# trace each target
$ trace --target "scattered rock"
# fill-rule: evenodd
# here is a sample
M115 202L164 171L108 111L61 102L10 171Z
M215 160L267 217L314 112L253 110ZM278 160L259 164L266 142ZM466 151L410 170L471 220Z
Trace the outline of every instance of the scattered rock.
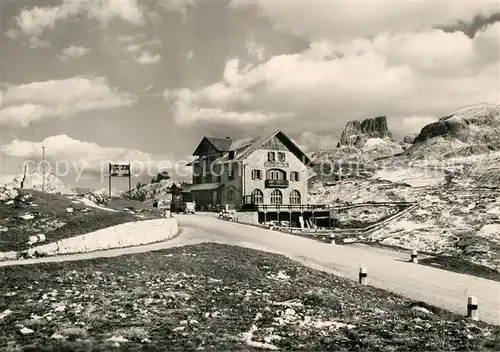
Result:
M12 314L12 311L8 309L6 310L0 314L0 320L2 320L8 316Z
M25 220L31 220L35 218L35 217L34 213L27 213L25 214L20 216L20 218L24 219Z
M39 237L34 235L33 236L29 236L28 245L30 245L30 246L38 242L39 241Z
M108 337L107 341L112 342L121 343L128 342L130 341L122 336L113 336L109 338Z
M66 339L66 337L58 333L54 333L51 337L51 339L60 340Z
M34 333L34 330L30 329L26 327L23 327L19 332L24 335L26 335Z

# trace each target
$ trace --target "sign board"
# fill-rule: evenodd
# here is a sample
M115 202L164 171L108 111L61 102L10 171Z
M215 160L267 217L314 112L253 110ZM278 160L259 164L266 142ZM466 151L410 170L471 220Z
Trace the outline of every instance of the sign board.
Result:
M129 194L131 191L131 165L129 164L113 164L109 163L109 198L111 198L111 181L112 177L127 177L129 180Z
M130 166L130 164L109 164L109 172L111 177L130 177L131 173Z

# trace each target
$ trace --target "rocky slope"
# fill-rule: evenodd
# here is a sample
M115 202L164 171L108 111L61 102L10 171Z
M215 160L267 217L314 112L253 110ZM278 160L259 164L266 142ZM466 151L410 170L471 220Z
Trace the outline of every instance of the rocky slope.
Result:
M170 192L171 188L174 184L180 187L182 183L180 181L176 181L169 179L163 179L158 182L142 185L139 187L134 189L129 193L128 191L123 193L120 195L124 198L136 200L141 201L156 200L170 202L172 197Z
M428 158L437 159L446 159L451 157L460 156L478 155L493 151L500 150L500 104L482 103L465 107L456 111L449 115L441 118L436 122L428 125L423 128L420 133L415 139L413 145L405 151L411 158L418 159Z
M345 146L352 146L360 148L364 146L368 138L375 138L393 140L392 135L388 128L387 120L386 116L380 116L375 118L366 119L362 121L349 121L346 126L341 136L338 147Z
M42 190L44 176L41 172L35 171L26 174L22 173L14 177L13 180L7 183L0 183L0 201L7 201L16 197L19 189L28 189L40 191ZM45 174L45 192L51 194L60 194L73 193L67 189L62 181L53 174Z
M405 138L407 150L401 153L389 139L359 138L366 140L362 147L345 146L332 150L322 150L314 154L316 174L309 179L309 203L321 203L416 201L420 205L395 223L365 237L366 241L405 248L456 256L500 271L500 151L496 151L496 138L500 137L499 120L500 104L479 104L458 110L435 123L425 126L418 135ZM322 163L340 163L340 159L353 170L354 161L369 165L369 173L355 172L344 172L341 177L334 173L320 174ZM369 148L373 143L377 148Z

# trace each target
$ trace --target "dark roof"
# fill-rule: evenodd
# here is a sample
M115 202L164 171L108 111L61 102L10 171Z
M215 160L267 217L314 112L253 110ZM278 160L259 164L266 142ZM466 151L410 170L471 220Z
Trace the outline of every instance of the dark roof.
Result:
M210 137L206 137L206 138L217 150L222 151L229 151L231 147L233 140L234 139L228 138Z
M309 163L310 159L303 151L280 130L274 130L276 131L271 131L258 136L240 138L236 139L212 137L204 137L220 152L234 151L234 158L230 161L235 161L242 160L258 149L273 137L277 135L284 140L292 152L295 154L306 163ZM224 163L230 160L227 154L226 154L215 161L218 163ZM187 165L192 165L192 161L191 163Z

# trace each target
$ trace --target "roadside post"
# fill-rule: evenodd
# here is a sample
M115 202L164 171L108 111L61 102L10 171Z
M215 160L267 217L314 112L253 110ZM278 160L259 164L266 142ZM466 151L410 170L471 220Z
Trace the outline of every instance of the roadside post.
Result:
M362 285L367 285L367 268L365 267L360 267L359 274L359 283Z
M478 301L477 297L471 296L468 297L467 313L467 317L473 320L478 320Z

